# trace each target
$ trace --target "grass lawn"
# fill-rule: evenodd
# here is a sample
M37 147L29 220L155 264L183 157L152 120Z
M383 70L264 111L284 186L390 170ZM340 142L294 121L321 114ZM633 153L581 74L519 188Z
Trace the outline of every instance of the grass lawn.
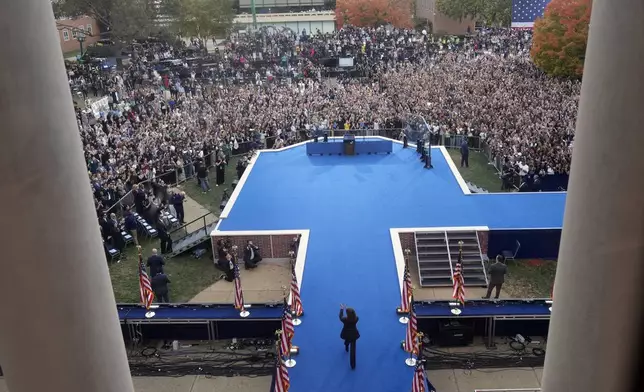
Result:
M214 168L209 169L209 179L212 190L204 194L198 184L196 178L191 179L180 185L180 189L184 190L188 196L218 217L220 213L220 205L221 199L224 189L228 189L229 196L232 195L233 189L231 183L237 179L236 165L238 161L239 157L232 157L226 169L225 178L225 183L217 188L216 185L216 173Z
M555 277L557 261L547 260L518 260L508 262L508 271L503 289L511 296L517 298L550 298Z
M189 253L167 260L164 269L171 282L169 286L171 302L187 302L197 294L217 281L221 273L215 268L207 253L199 259L193 259ZM117 303L139 303L138 262L138 256L135 246L129 245L125 252L127 259L117 263L111 264L109 268L114 292ZM144 264L154 248L159 248L159 240L142 240Z
M460 150L448 148L447 150L463 178L464 180L472 183L493 193L497 192L501 192L501 181L496 171L493 166L488 164L487 158L484 153L470 150L469 159L469 168L461 168L460 163L461 157Z
M174 257L166 262L165 271L169 276L170 282L170 302L187 302L197 294L217 281L221 273L215 268L208 251L201 259L193 259L189 253ZM130 245L126 250L127 260L110 266L110 274L117 303L139 303L138 271L136 247ZM216 187L216 176L214 167L210 169L209 177L212 190L204 195L195 178L191 179L179 186L188 196L219 217L220 210L219 206L224 189L228 189L230 195L233 190L231 185L233 181L237 179L236 166L238 158L233 157L229 163L226 172L225 182L223 186ZM150 241L142 240L144 262L150 255L153 248L159 249L160 245L159 240L155 239Z

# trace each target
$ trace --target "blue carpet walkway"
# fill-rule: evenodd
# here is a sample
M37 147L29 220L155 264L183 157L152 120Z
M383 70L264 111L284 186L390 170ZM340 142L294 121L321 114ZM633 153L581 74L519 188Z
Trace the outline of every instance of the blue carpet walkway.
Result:
M297 366L290 371L293 392L410 391L413 371L403 363L407 355L400 349L400 342L404 339L405 327L398 322L395 310L400 300L399 288L389 229L406 227L485 226L492 228L561 227L565 194L493 195L464 196L441 153L434 149L434 170L425 170L419 162L413 149L405 150L395 143L392 155L342 156L308 157L301 147L277 153L262 153L251 173L229 216L220 226L221 231L310 229L310 237L304 270L302 296L305 312L302 325L297 328L294 343L302 347ZM341 325L337 317L341 302L355 308L360 318L359 327L361 337L357 345L357 370L350 371L348 356L339 337Z

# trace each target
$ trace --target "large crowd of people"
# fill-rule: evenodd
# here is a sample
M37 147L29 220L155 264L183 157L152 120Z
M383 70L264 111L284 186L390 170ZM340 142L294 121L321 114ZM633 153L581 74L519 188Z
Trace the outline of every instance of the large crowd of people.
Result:
M578 81L553 79L544 75L530 61L531 32L506 29L483 30L466 37L436 37L424 31L405 30L388 27L370 28L347 27L333 33L298 33L270 28L232 37L207 54L203 42L190 45L151 41L131 44L129 63L106 69L98 63L70 64L68 70L70 85L78 102L77 117L99 215L105 212L138 183L148 180L158 189L166 186L158 175L173 170L180 179L195 176L201 166L209 166L257 148L281 147L328 129L366 129L381 133L385 129L398 129L389 136L398 136L410 118L422 118L434 140L445 140L457 135L483 140L492 154L519 172L542 175L567 173L569 169L580 85ZM329 66L329 58L352 57L354 62L350 70ZM84 102L107 96L103 103L83 108Z

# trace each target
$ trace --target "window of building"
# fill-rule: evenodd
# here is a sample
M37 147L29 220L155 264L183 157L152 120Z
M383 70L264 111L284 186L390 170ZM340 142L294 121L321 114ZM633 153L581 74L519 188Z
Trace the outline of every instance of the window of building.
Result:
M65 41L69 41L70 39L69 35L69 31L65 29L63 31L62 29L63 39Z
M72 38L76 38L77 36L77 31L76 29L72 29Z
M91 24L87 24L86 28L86 32L89 34L92 34L92 26Z

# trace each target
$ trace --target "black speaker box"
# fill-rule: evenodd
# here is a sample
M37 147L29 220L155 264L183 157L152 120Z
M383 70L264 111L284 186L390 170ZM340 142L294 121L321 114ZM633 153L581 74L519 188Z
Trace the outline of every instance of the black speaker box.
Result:
M449 347L466 346L473 343L473 327L458 320L450 320L446 321L440 321L438 329L438 334L435 340L436 345L443 347Z

